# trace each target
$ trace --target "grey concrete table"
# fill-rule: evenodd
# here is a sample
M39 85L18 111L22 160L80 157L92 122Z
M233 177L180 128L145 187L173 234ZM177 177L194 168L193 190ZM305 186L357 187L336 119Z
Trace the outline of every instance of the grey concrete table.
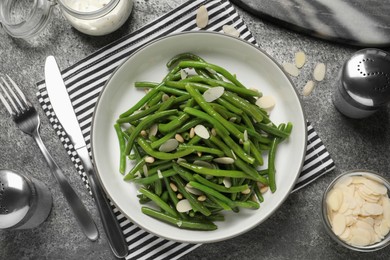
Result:
M350 120L339 114L332 104L331 97L341 65L357 49L312 38L270 24L252 16L238 8L240 14L254 35L260 46L279 62L293 61L294 53L302 49L308 55L308 61L299 77L292 78L299 93L310 78L316 61L327 63L326 79L317 86L311 95L302 99L307 118L313 125L327 147L336 164L336 169L332 172L290 196L272 217L259 226L245 234L227 241L203 245L187 255L183 259L369 259L389 259L390 247L377 252L365 254L352 252L339 246L326 234L321 222L320 209L322 193L331 180L343 171L359 168L364 168L376 171L389 178L390 121L389 110L383 111L365 120ZM52 211L47 221L37 229L22 231L0 231L0 259L114 259L104 235L96 242L89 242L81 232L42 156L34 141L16 128L5 109L0 107L0 168L7 168L29 174L43 181L50 187L54 202ZM35 106L39 108L35 95L37 89L34 84L43 78L44 59L48 55L55 55L61 68L65 68L110 42L132 31L181 4L185 0L151 0L145 1L137 0L131 18L120 30L106 37L90 37L77 32L56 11L51 23L44 33L35 38L26 41L9 38L4 32L0 30L0 72L9 74L18 82L33 102ZM97 211L91 197L87 192L60 142L44 114L39 110L42 121L42 137L53 156L75 187L102 230Z

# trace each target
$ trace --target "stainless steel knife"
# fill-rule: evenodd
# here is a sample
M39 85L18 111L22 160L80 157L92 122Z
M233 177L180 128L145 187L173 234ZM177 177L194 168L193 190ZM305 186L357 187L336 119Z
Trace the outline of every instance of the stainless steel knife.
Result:
M54 111L64 129L71 140L78 155L83 164L86 173L88 177L90 187L96 203L97 208L101 218L102 223L110 245L113 252L116 257L121 258L125 257L128 253L127 245L123 234L119 224L112 210L108 200L104 193L101 185L96 176L89 154L88 150L74 111L66 88L61 74L54 56L49 56L46 58L45 69L45 83L49 98Z

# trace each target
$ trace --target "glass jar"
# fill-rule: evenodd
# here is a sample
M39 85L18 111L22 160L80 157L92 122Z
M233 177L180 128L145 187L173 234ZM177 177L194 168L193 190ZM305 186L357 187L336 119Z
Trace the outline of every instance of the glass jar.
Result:
M16 38L30 38L37 35L46 27L53 12L53 7L57 5L61 12L66 19L74 28L83 33L95 36L105 35L113 32L123 25L129 17L132 10L133 0L40 0L0 0L0 22L5 31L10 35Z

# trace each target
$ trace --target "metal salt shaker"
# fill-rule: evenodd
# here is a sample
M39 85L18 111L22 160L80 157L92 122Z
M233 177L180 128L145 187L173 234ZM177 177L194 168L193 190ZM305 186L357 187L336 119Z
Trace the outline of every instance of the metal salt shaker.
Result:
M0 170L0 229L27 229L37 227L47 219L52 207L52 198L49 189L40 181L32 177L27 177L9 170Z
M381 108L385 107L390 100L390 54L382 50L373 48L366 48L354 53L350 59L346 61L341 70L340 75L340 79L333 95L333 102L336 108L344 115L351 118L364 118L370 116Z

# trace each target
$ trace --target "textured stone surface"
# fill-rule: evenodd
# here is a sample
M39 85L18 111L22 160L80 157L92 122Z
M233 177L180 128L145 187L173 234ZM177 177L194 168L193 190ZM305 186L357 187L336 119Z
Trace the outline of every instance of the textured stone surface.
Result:
M295 52L302 50L307 54L308 61L298 77L292 79L302 98L302 102L307 118L313 125L327 147L336 164L336 169L305 188L291 195L274 215L254 229L240 236L227 241L203 245L187 255L182 259L361 259L365 258L378 259L387 259L390 253L390 247L373 253L364 254L352 252L339 246L326 234L321 221L320 208L322 193L333 178L344 171L359 168L370 169L390 178L388 154L390 147L390 125L388 108L365 120L350 120L338 113L331 102L331 95L337 80L338 71L345 60L358 49L351 47L330 43L292 32L256 18L239 9L237 9L262 48L279 62L293 62ZM0 168L6 168L32 175L41 180L49 186L53 197L53 209L47 221L37 229L24 231L0 231L0 259L115 259L110 251L104 233L97 242L89 242L81 232L39 150L32 139L24 134L15 127L6 110L0 105ZM56 10L51 23L44 33L27 41L12 39L0 30L0 72L8 74L14 78L30 98L36 107L40 108L34 94L37 90L34 84L43 78L44 59L48 55L56 56L61 68L69 66L92 52L127 33L131 32L182 3L185 0L153 0L145 1L137 0L133 12L128 22L118 31L106 37L92 37L81 34L70 27ZM81 196L102 231L102 227L93 200L87 192L60 142L42 111L38 108L42 121L41 135L52 155ZM317 85L311 95L304 98L301 94L306 81L312 78L312 72L317 62L324 62L327 66L326 79Z
M336 0L332 1L322 0L288 1L266 0L231 0L235 3L246 10L260 17L283 25L300 32L304 32L321 38L344 43L348 43L359 46L390 46L390 18L388 15L390 8L388 4L381 1L374 0L366 1L356 1Z

